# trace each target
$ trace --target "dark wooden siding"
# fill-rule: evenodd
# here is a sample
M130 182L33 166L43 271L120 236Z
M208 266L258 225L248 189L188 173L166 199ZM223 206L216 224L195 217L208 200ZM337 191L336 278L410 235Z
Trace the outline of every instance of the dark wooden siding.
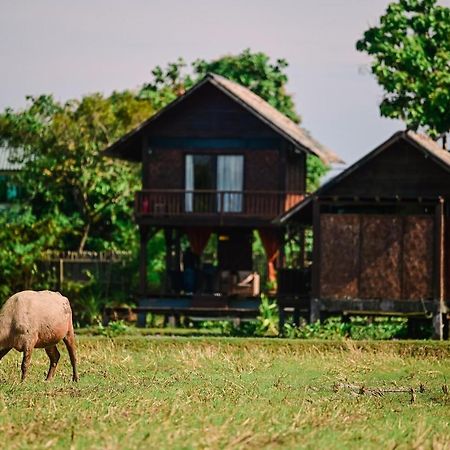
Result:
M216 138L237 137L280 138L277 134L268 126L243 107L212 85L206 84L197 90L195 94L188 97L175 108L170 109L158 119L153 122L149 131L149 136L166 137L186 137L205 138L212 137Z
M258 190L279 191L279 175L281 162L279 156L279 152L274 150L258 150L253 151L247 151L245 154L245 167L244 182L245 190Z
M288 153L286 161L286 171L285 190L291 192L295 191L304 192L305 190L305 159L306 159L304 154L292 154Z
M276 191L280 190L279 181L279 175L281 163L278 150L259 150L218 149L208 150L204 149L200 150L170 149L154 149L151 155L145 160L143 170L147 171L143 177L144 183L143 189L184 189L185 155L189 153L229 154L244 154L244 190L253 191Z
M434 216L416 216L348 214L344 215L330 214L321 214L320 221L321 230L320 239L320 297L332 299L381 299L398 300L402 299L423 300L431 299L433 295L434 238Z
M422 197L436 197L440 195L450 195L450 173L411 144L401 140L391 146L372 159L368 161L334 186L327 190L326 194L331 196L390 197L396 196L413 198Z
M144 162L143 170L147 172L143 178L144 180L143 187L145 189L184 189L184 155L182 151L174 149L155 149L149 157Z

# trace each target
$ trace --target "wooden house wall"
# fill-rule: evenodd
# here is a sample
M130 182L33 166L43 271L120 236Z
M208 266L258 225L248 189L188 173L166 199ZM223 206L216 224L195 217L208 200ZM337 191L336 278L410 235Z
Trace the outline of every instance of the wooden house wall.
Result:
M188 137L201 138L245 138L249 137L268 138L276 138L280 137L272 129L235 101L215 87L209 84L205 84L192 94L177 105L168 110L159 118L154 121L150 128L149 135L155 137L184 138Z
M288 144L268 126L240 105L211 85L205 85L167 112L153 123L145 139L148 144L143 146L143 189L184 189L184 174L185 155L202 153L211 154L244 154L244 191L305 191L305 154L295 155L288 149ZM151 147L151 155L146 151Z
M359 167L352 173L335 185L327 189L327 195L332 196L387 197L391 198L395 196L414 198L425 197L450 196L450 173L411 144L404 141L399 141Z
M389 215L355 214L320 214L320 297L332 299L355 299L424 300L433 298L434 240L434 215Z
M282 163L280 159L278 150L253 150L225 149L199 150L169 149L154 149L151 156L149 156L143 166L144 175L143 178L143 189L184 189L185 173L185 155L192 153L223 154L244 154L244 190L255 191L279 191L284 190L283 184L284 180Z
M306 192L306 180L305 176L306 172L306 154L293 154L287 151L286 160L286 168L285 187L286 191L291 192Z

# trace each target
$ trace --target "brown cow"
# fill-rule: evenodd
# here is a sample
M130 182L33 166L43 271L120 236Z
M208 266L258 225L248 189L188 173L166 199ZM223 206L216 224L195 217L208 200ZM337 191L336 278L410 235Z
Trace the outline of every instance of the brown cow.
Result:
M14 294L7 300L0 311L0 361L12 348L23 353L23 359L21 367L22 373L22 382L25 378L30 362L33 348L44 348L50 360L50 365L46 380L50 380L54 375L60 356L56 344L63 340L68 350L73 370L73 381L78 381L77 364L75 350L75 339L72 318L72 311L68 299L57 292L45 291L25 291Z

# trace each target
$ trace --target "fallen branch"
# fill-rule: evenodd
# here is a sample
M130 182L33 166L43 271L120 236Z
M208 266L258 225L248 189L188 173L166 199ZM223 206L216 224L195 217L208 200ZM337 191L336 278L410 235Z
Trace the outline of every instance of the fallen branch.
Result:
M411 397L410 398L411 403L414 403L416 399L416 392L422 393L425 392L425 386L422 384L420 384L418 389L411 387L404 387L382 388L372 388L358 385L343 383L335 383L333 386L333 391L337 392L342 389L347 389L359 395L369 395L381 397L387 393L409 393Z

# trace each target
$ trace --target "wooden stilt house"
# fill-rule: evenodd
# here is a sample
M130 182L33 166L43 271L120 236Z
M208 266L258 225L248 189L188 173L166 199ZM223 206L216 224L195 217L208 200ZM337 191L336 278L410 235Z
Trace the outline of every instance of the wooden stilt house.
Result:
M321 145L293 122L249 90L223 77L210 74L179 98L107 149L106 155L142 163L142 190L136 194L135 217L139 226L141 242L140 271L141 305L155 312L172 311L177 314L192 313L218 315L256 314L259 298L258 275L253 267L252 254L253 230L259 232L270 266L269 277L274 278L273 267L280 253L284 224L273 224L273 219L297 204L305 197L306 159L308 154L315 155L328 164L340 160L335 154ZM157 230L164 230L166 246L166 281L163 291L156 294L149 291L147 285L148 241ZM213 233L217 238L217 256L215 263L200 261L204 248ZM186 236L191 248L182 249L180 243Z
M309 309L312 322L327 314L357 313L364 314L395 314L407 316L432 318L436 337L442 338L447 317L450 292L450 153L428 138L410 131L396 133L396 134L282 216L276 223L300 222L309 223L313 226L314 242L312 273L312 286Z

